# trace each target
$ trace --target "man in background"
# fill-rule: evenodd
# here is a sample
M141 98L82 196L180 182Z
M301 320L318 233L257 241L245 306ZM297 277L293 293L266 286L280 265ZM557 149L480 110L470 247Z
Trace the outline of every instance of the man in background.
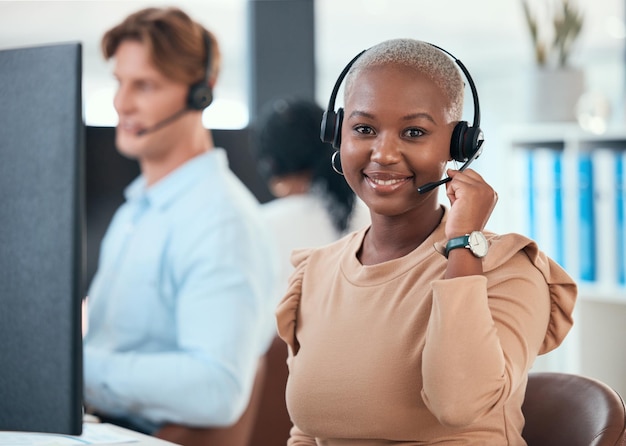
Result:
M276 333L273 313L277 299L274 254L259 214L258 202L229 168L225 150L214 147L211 132L202 126L202 112L210 103L220 64L220 53L215 36L178 8L148 8L136 12L105 33L101 46L106 59L114 59L114 75L118 83L114 104L119 117L116 133L116 147L122 155L137 160L142 174L125 189L125 202L116 212L102 242L98 268L88 294L88 326L84 341L85 397L87 409L107 421L152 434L167 422L197 427L227 426L236 422L248 404L258 362Z

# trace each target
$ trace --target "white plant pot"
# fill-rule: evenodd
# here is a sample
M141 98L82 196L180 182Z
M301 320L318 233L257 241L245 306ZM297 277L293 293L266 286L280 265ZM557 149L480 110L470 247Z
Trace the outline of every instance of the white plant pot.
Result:
M539 68L530 73L529 92L528 121L533 122L560 122L576 121L576 106L577 102L585 90L585 80L584 71L579 68Z

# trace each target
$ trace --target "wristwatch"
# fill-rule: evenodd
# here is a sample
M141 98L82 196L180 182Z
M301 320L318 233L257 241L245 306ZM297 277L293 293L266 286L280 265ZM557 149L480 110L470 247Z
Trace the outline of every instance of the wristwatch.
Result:
M445 253L446 259L451 250L459 248L467 248L475 256L479 258L485 257L488 251L488 242L483 233L479 231L474 231L463 236L453 238L448 241L445 248Z

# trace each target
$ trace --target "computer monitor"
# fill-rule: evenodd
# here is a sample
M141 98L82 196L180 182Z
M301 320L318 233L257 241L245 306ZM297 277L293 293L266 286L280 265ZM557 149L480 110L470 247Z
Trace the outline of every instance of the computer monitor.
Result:
M83 378L82 373L81 303L84 292L84 186L83 171L84 131L81 94L82 52L79 42L0 50L0 231L0 430L56 433L79 435L82 429Z

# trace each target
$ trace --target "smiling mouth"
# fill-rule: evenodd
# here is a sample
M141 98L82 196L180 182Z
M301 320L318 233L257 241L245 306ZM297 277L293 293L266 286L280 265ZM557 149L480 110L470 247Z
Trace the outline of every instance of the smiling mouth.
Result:
M376 184L383 186L388 186L400 183L406 181L406 178L396 179L390 179L386 180L373 178L368 177L369 180Z
M392 178L388 177L372 177L365 175L366 180L369 182L371 186L378 190L394 190L406 183L410 181L412 177L396 177Z

